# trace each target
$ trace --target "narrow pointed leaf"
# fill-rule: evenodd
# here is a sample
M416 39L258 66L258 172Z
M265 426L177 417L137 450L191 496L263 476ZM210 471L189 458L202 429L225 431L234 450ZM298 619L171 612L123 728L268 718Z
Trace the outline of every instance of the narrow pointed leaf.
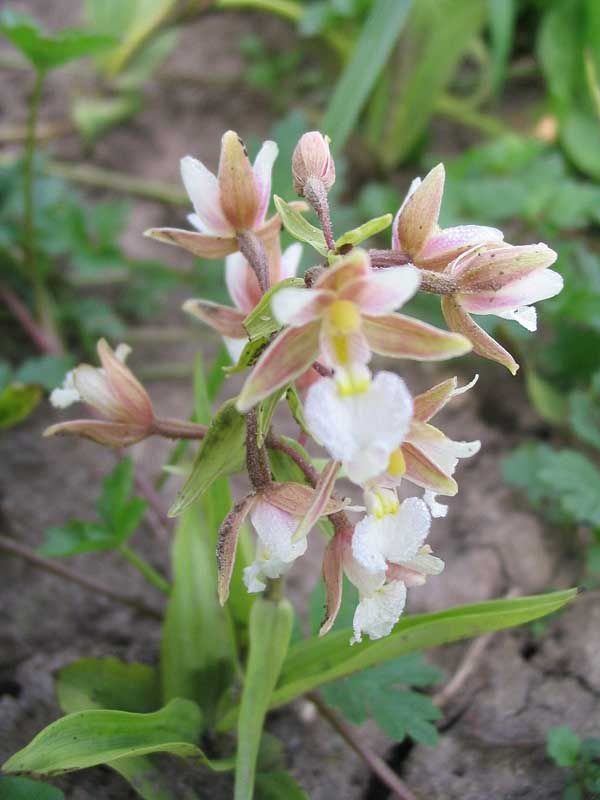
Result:
M271 287L262 297L260 301L253 309L244 320L243 325L246 333L251 340L258 339L269 336L281 328L280 324L275 318L271 309L271 301L274 295L283 288L294 287L299 288L304 287L304 280L300 278L287 278Z
M245 454L245 419L236 409L233 401L228 401L217 412L201 444L190 475L169 512L169 516L177 516L192 505L218 478L236 471L243 465Z
M328 249L322 231L314 226L306 220L304 216L296 210L289 204L281 198L275 195L274 200L275 205L283 223L286 229L294 238L307 243L323 256L327 255Z
M338 249L346 245L356 246L363 241L372 237L383 231L391 225L394 216L390 213L374 218L356 228L345 233L335 241Z
M109 710L88 710L70 714L56 721L42 731L24 748L10 758L2 767L5 772L27 772L53 775L107 763L123 757L139 756L160 752L195 760L214 769L230 769L230 762L224 761L211 762L195 744L201 731L202 717L200 710L193 702L177 698L157 712L143 714Z

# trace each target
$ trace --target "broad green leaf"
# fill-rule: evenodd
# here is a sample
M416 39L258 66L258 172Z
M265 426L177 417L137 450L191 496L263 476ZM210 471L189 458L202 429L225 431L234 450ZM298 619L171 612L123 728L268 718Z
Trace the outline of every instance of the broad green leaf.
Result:
M145 713L157 710L161 706L159 679L155 669L141 663L125 663L113 658L78 660L60 671L57 682L57 693L60 706L66 714L93 708L100 708ZM151 756L128 756L106 763L129 782L144 800L177 800L176 790L170 786L168 777L153 761Z
M491 83L493 91L496 92L500 89L504 82L507 67L513 44L517 8L515 0L488 0L488 22L490 31L491 47Z
M24 385L16 383L8 385L0 394L0 429L12 427L25 419L31 414L42 398L42 393L40 387L36 385Z
M177 526L172 557L173 588L169 598L161 642L161 682L164 701L181 696L197 702L210 720L220 696L232 679L236 657L232 628L227 609L221 608L217 599L216 577L215 532L209 530L197 508L187 510Z
M58 386L62 383L66 373L74 366L75 360L69 356L48 356L32 357L23 362L15 372L13 380L20 383L27 384L36 384L42 386L45 390L50 391Z
M371 145L378 153L381 163L388 168L396 165L408 156L423 133L443 90L450 82L460 59L483 24L486 14L486 0L421 0L412 4L408 21L399 43L397 60L390 69L389 80L390 87L380 130L371 134Z
M571 110L567 115L561 128L561 140L567 155L577 168L594 179L600 182L600 148L598 144L600 137L600 120L597 116L578 110Z
M161 705L159 678L156 670L147 665L139 663L126 663L114 658L87 658L79 660L60 670L56 685L58 700L63 712L68 713L94 708L100 708L145 713L157 710Z
M362 109L382 70L406 21L411 4L410 0L374 0L371 11L363 28L345 70L336 87L320 128L332 137L332 145L336 152L342 150L354 128Z
M323 256L327 255L328 249L322 231L309 223L301 213L296 210L280 197L275 194L274 199L275 206L281 217L284 226L289 233L296 239L307 243Z
M28 772L53 775L108 763L124 757L135 757L161 752L192 759L215 770L230 769L230 761L210 761L196 745L202 726L202 714L193 702L177 698L158 711L146 714L107 710L87 710L67 715L45 728L24 748L10 758L1 768L7 772Z
M355 246L367 239L371 238L387 228L391 225L393 219L393 215L389 213L372 219L356 228L347 232L336 240L336 245L337 249L349 245Z
M584 442L600 450L600 398L593 398L590 393L581 391L576 391L569 394L568 401L569 423L576 436Z
M255 364L269 342L270 337L265 336L248 342L244 348L236 364L225 368L225 373L227 376L245 371L249 367Z
M238 748L236 756L234 800L252 800L254 793L254 785L256 766L264 720L282 665L287 654L293 622L293 610L287 599L275 600L258 597L252 607L249 624L249 652L240 706L237 731Z
M128 120L141 109L141 97L134 93L113 96L79 96L74 99L71 109L71 115L76 127L86 142L92 144L104 133L116 125Z
M288 773L284 772L273 772L269 773L259 773L256 777L255 793L254 796L255 800L309 800L308 796Z
M0 776L0 800L66 800L63 792L57 788L48 784L22 777L18 777Z
M554 388L551 383L543 378L533 369L527 369L525 374L527 393L532 404L542 418L554 424L559 424L564 422L567 410L567 401L563 394Z
M573 97L580 78L580 65L581 43L579 35L580 25L580 4L559 2L551 5L543 16L538 32L537 50L539 59L551 96L558 111L563 112L567 109Z
M99 52L114 44L114 38L95 34L83 29L65 29L53 35L46 35L34 19L11 9L5 8L0 13L0 30L23 54L37 70L44 71L61 66L69 61Z
M129 537L139 524L147 506L146 501L139 497L130 497L134 487L134 466L131 457L126 457L103 479L101 495L97 502L97 510L105 525L122 541Z
M245 439L246 427L244 418L235 407L235 399L225 403L215 415L206 435L201 443L190 475L180 491L176 500L169 512L169 516L177 516L192 505L219 477L228 475L240 469L243 464L245 456Z
M300 278L288 278L274 285L264 294L259 302L246 318L243 324L251 341L267 337L281 328L281 324L275 319L271 309L271 301L273 296L283 288L292 287L305 287L304 280Z
M172 28L155 35L144 43L132 56L127 66L114 80L115 85L121 90L128 92L142 89L177 44L179 32L176 28Z
M117 547L122 541L111 531L101 524L74 519L60 526L52 526L45 531L43 544L37 550L43 556L53 558L66 557L89 552L109 550Z
M559 767L573 767L578 761L582 743L580 738L573 730L566 726L556 726L549 730L547 736L547 750L548 754Z
M278 685L272 698L271 707L276 707L320 686L408 653L422 650L495 630L499 630L529 622L558 610L575 597L577 590L572 589L530 597L491 601L459 607L436 613L416 615L402 618L388 637L375 641L365 641L350 648L351 630L343 630L329 634L321 639L314 637L292 647L284 663ZM220 728L225 729L234 724L235 709L221 721Z

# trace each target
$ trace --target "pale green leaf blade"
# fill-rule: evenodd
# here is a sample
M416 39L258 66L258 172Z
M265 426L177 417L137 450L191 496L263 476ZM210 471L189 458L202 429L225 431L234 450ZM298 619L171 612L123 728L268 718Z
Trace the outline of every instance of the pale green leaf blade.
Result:
M269 336L280 329L281 325L275 318L271 309L271 301L274 295L283 288L292 287L304 287L304 280L300 278L289 278L279 282L273 286L264 294L259 302L249 314L244 321L243 325L247 332L250 340L254 340Z
M391 53L395 43L406 21L411 4L410 0L374 0L370 14L364 26L351 58L336 88L320 128L332 137L332 145L337 153L343 148L380 73Z
M324 256L327 254L328 250L322 231L314 226L306 220L304 216L280 197L275 194L274 201L277 210L287 231L295 238L308 244Z
M0 429L4 429L12 427L28 417L39 403L42 398L42 392L39 386L35 385L24 385L15 383L8 386L0 393Z
M191 472L169 512L169 516L177 516L192 505L219 477L230 474L240 469L243 464L245 455L245 420L235 407L235 399L226 402L215 415L208 431L201 444Z
M252 606L249 624L249 636L250 646L238 721L238 745L235 774L235 800L252 800L256 767L264 720L283 663L288 649L293 623L293 609L287 600L273 600L259 597Z
M0 800L65 800L63 792L54 786L36 781L23 777L18 777L0 776Z
M308 796L288 773L282 772L271 772L269 773L259 773L256 778L255 795L255 800L309 800Z
M28 772L40 774L57 774L107 763L123 757L139 756L162 752L196 760L213 768L226 768L226 762L211 762L196 745L202 726L202 715L197 706L189 700L175 699L159 711L147 714L107 710L87 710L68 715L56 721L43 730L24 748L10 758L2 767L5 772Z
M56 686L58 701L61 708L66 714L88 709L99 708L145 713L157 710L161 706L160 685L157 671L150 666L140 663L126 663L114 658L87 658L79 660L60 670Z
M390 226L394 216L390 213L374 218L352 230L345 233L336 240L336 246L338 250L343 246L350 245L355 246L381 232Z

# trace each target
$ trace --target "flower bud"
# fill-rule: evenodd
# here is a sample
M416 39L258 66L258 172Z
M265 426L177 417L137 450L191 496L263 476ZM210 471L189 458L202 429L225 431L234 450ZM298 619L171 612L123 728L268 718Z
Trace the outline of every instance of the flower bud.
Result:
M311 179L321 182L326 191L330 190L335 181L335 164L330 152L329 143L329 137L323 135L317 131L311 131L303 135L296 146L292 158L292 168L294 188L298 195L304 196L304 189L307 181Z

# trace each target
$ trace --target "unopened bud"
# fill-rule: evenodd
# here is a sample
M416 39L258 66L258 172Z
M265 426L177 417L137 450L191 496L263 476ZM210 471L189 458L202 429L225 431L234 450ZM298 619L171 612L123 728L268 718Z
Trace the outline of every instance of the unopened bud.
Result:
M292 158L292 168L294 187L298 195L303 196L307 180L320 181L326 191L330 190L335 181L335 164L330 152L329 143L329 137L323 135L317 131L311 131L303 135L296 146Z

